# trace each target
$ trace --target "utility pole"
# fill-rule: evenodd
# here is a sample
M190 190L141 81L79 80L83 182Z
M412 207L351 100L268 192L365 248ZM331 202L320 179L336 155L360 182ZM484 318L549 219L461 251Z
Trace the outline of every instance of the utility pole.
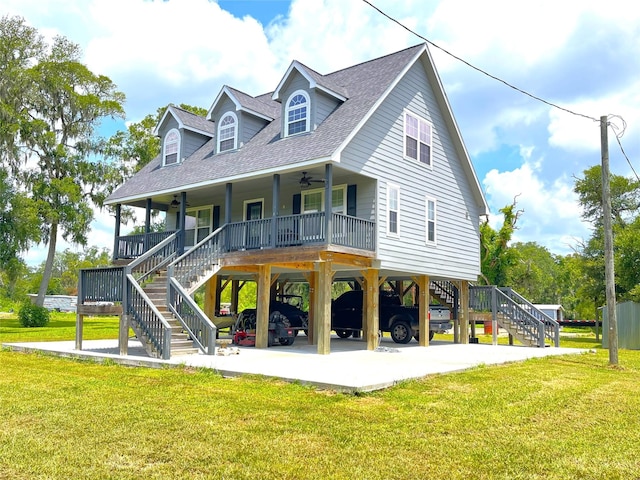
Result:
M605 274L606 298L608 327L609 365L618 365L618 341L616 311L613 240L611 213L610 176L608 142L608 116L600 116L601 142L601 155L603 220L604 238Z

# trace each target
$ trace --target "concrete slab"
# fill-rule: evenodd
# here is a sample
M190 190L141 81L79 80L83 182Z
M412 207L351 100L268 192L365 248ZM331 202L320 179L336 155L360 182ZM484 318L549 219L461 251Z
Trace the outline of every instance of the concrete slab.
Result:
M275 346L264 350L251 347L239 347L236 354L210 356L201 354L179 356L167 361L148 357L138 339L129 339L129 356L119 356L117 340L84 340L82 351L75 350L75 342L44 342L10 343L3 345L15 351L36 351L66 357L89 359L99 362L109 360L122 365L152 367L183 366L214 369L224 376L237 376L245 374L263 375L310 385L320 388L348 392L364 392L386 388L407 380L462 370L476 366L500 364L553 355L578 354L586 351L581 349L559 348L549 347L545 349L532 347L477 344L462 345L445 342L432 342L429 347L421 347L414 343L403 345L396 344L384 337L379 347L373 351L366 350L366 344L361 340L332 338L330 355L317 355L316 346L307 344L305 337L299 337L292 346ZM217 353L224 352L217 348Z

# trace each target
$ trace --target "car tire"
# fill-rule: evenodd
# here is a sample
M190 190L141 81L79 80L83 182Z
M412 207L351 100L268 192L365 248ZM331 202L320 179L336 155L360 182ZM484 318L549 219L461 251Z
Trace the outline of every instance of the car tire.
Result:
M339 338L348 338L352 335L352 331L346 330L335 330L336 334Z
M409 343L413 337L413 333L411 328L409 324L405 321L397 321L391 326L390 333L392 338L395 343L404 344Z
M288 346L293 344L295 339L295 337L283 337L279 339L279 343L284 346Z
M434 331L430 330L429 333L429 339L430 341L433 340L435 333Z

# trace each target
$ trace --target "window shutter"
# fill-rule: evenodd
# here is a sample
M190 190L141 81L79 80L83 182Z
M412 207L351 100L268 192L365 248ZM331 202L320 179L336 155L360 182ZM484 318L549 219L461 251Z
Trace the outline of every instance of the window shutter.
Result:
M300 214L301 212L301 194L294 194L293 197L292 204L292 208L293 214Z
M220 225L220 207L221 206L217 205L213 207L213 230L216 230Z
M346 212L347 210L347 215L352 216L357 216L356 200L357 185L348 185L347 188L347 202L346 200L347 205Z

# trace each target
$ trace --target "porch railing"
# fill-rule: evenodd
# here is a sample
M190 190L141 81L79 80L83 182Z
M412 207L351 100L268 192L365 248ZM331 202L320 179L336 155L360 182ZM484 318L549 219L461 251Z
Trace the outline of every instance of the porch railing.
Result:
M537 308L526 299L511 288L505 287L501 287L500 290L541 322L544 324L544 329L545 337L553 342L556 347L558 347L560 338L559 331L559 323Z
M114 252L114 259L127 259L136 258L142 255L147 251L160 243L168 237L177 232L174 231L167 231L163 232L151 232L147 234L137 234L117 237L116 242L116 252Z
M181 324L184 330L188 333L190 337L205 354L211 355L215 355L216 327L207 316L199 307L195 301L177 280L170 276L168 279L168 307Z
M106 267L104 268L81 269L79 273L78 300L77 301L78 305L82 305L86 302L122 302L123 298L123 289L125 277L125 267Z

